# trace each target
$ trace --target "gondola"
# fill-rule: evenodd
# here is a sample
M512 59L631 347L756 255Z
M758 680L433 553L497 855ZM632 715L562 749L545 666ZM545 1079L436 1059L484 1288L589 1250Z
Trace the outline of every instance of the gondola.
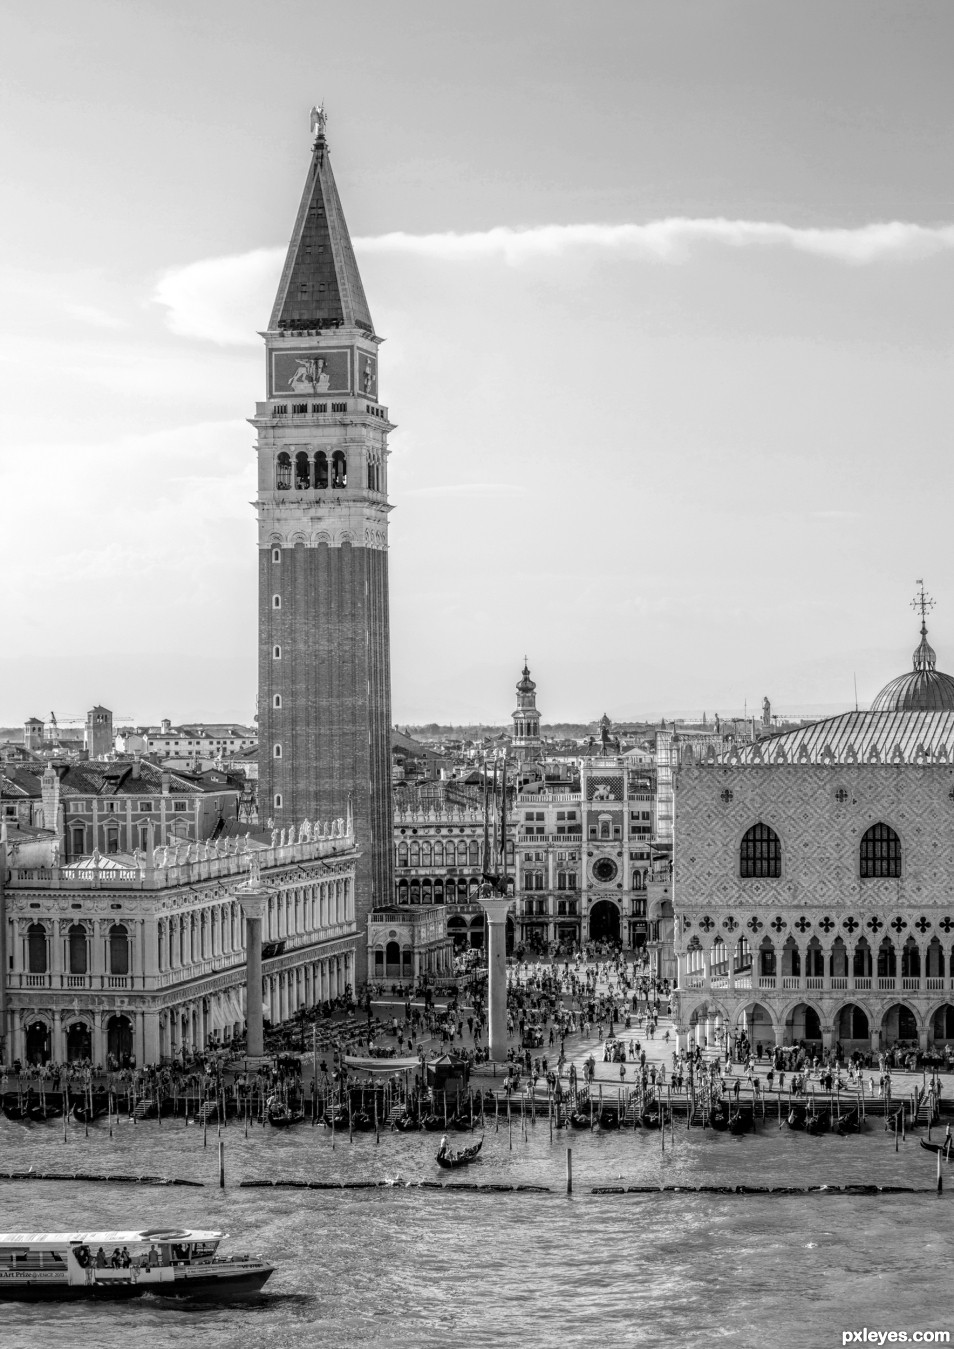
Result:
M450 1116L445 1122L436 1115L432 1113L423 1117L421 1121L421 1127L425 1130L431 1132L440 1132L454 1124L455 1116Z
M591 1128L591 1120L589 1114L579 1111L573 1111L569 1117L569 1122L572 1127L579 1130Z
M737 1110L735 1114L730 1116L728 1123L728 1131L735 1136L739 1136L750 1131L753 1127L753 1120L751 1115L745 1113L741 1110Z
M658 1129L660 1126L660 1116L658 1111L644 1111L641 1116L641 1124L643 1128L652 1129Z
M109 1100L107 1094L93 1094L91 1108L89 1098L83 1097L73 1103L70 1113L73 1120L79 1124L88 1124L108 1114L109 1108Z
M712 1111L709 1122L710 1126L716 1131L723 1132L728 1130L729 1123L729 1119L726 1102L720 1102Z
M603 1110L598 1117L597 1121L600 1128L607 1131L618 1130L620 1127L620 1120L618 1114L609 1110Z
M946 1138L944 1142L940 1143L931 1142L924 1140L919 1140L920 1147L933 1153L942 1153L949 1161L954 1160L954 1139Z
M436 1156L437 1164L445 1169L452 1169L463 1166L475 1161L482 1147L483 1139L473 1146L453 1153L440 1150Z
M393 1128L401 1132L419 1131L421 1127L420 1121L406 1112L393 1120Z
M469 1111L456 1116L453 1122L453 1126L458 1132L470 1131L477 1122L476 1116Z
M353 1130L361 1132L369 1132L375 1128L375 1122L373 1116L364 1110L358 1110L353 1112L352 1119L352 1124Z
M855 1107L844 1114L836 1122L835 1128L837 1133L844 1135L848 1133L856 1133L860 1132L863 1124L859 1107Z
M805 1131L811 1136L817 1136L827 1131L831 1125L831 1115L829 1110L825 1110L812 1114L806 1117L805 1124Z
M286 1128L301 1122L305 1117L303 1112L294 1112L290 1107L278 1105L271 1108L267 1111L267 1121L273 1127L281 1129Z
M806 1106L797 1104L791 1107L787 1117L787 1125L789 1129L799 1131L804 1130L806 1126Z
M30 1106L36 1102L28 1095L19 1097L15 1094L7 1094L2 1099L2 1112L5 1117L16 1122L31 1122L31 1117L29 1113Z
M37 1102L28 1107L28 1115L34 1122L41 1123L63 1116L63 1104L41 1103Z
M340 1106L329 1112L327 1110L323 1117L324 1123L329 1127L338 1130L348 1129L350 1116L346 1107Z

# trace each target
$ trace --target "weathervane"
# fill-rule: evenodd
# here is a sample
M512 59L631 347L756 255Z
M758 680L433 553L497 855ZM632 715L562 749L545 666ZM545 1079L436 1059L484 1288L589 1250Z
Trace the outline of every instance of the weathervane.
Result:
M922 620L922 632L926 630L926 616L935 606L936 601L925 592L923 579L918 578L916 583L919 587L919 591L914 599L911 603L911 607L916 611L920 611Z

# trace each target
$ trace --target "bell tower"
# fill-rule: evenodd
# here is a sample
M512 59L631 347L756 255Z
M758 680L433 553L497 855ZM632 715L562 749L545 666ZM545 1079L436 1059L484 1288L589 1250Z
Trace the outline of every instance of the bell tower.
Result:
M518 706L512 714L513 726L512 746L518 759L524 760L539 754L543 748L540 732L540 713L536 706L536 684L530 677L526 656L521 678L516 685Z
M347 816L350 803L360 855L356 879L356 913L359 936L365 935L369 910L392 900L390 730L390 671L387 537L387 436L392 427L378 396L378 349L382 339L376 336L330 163L324 110L312 110L313 146L304 189L265 338L267 401L259 403L253 423L258 433L259 662L259 819L278 828ZM366 978L364 943L359 939L357 981Z

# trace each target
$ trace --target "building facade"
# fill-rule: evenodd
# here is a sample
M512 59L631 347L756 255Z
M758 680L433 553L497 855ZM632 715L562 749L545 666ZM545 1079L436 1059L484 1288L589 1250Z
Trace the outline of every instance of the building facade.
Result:
M351 825L343 821L273 833L267 843L245 837L158 846L139 856L89 856L66 862L55 838L2 843L0 909L8 966L0 980L5 1063L89 1060L104 1065L111 1054L117 1062L158 1063L204 1048L213 1036L224 1045L241 1033L245 1012L245 922L235 891L247 874L250 851L259 855L263 883L271 890L263 933L265 1016L275 1022L354 986L358 942L354 882L357 853Z
M911 672L888 683L868 712L846 713L719 754L711 747L701 755L687 748L676 773L674 900L679 991L676 1004L680 1040L712 1038L721 1029L746 1028L751 1041L870 1051L902 1044L927 1049L954 1041L954 681L938 670L923 621L928 602L921 591L922 629Z
M375 332L330 164L324 113L313 112L314 144L305 186L265 339L267 398L257 405L259 568L259 819L277 824L344 814L350 798L360 849L356 898L358 923L364 931L370 910L393 900L387 527L387 438L392 424L378 394L378 350L381 339Z

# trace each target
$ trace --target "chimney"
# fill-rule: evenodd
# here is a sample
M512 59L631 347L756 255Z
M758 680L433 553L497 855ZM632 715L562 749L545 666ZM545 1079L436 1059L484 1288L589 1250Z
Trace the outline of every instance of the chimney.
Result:
M131 773L131 778L138 780L141 776L141 757L138 752L133 754Z
M161 775L161 790L163 795L169 795L171 790L171 774L165 770Z

